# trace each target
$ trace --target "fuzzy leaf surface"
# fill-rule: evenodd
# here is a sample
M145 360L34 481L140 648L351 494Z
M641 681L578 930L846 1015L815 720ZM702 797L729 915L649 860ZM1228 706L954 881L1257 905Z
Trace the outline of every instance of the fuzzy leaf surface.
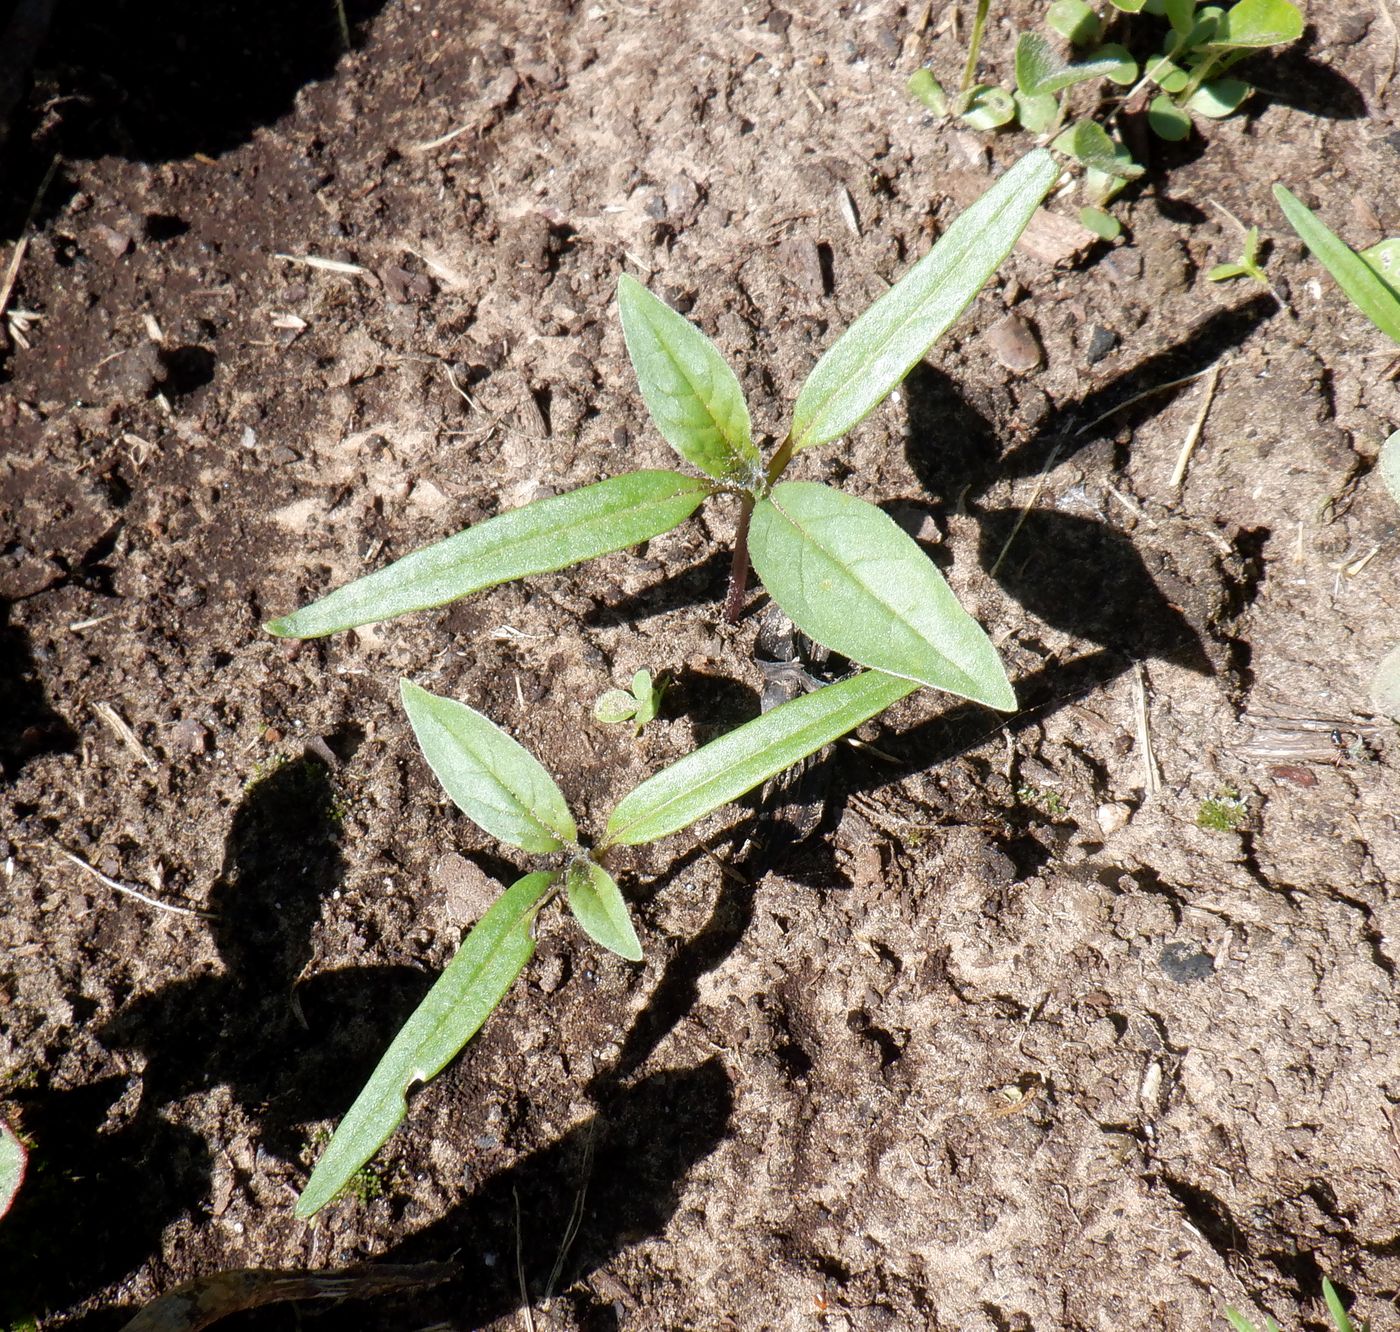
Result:
M796 450L836 440L871 412L903 379L947 328L960 316L1011 249L1060 172L1053 158L1042 148L1021 159L977 201L958 216L928 254L848 328L815 366L799 393L791 431Z
M1395 431L1383 443L1379 453L1377 465L1382 481L1396 504L1400 506L1400 431Z
M577 829L561 792L546 770L527 750L483 714L458 701L433 694L405 679L401 681L401 698L424 757L452 801L479 826L506 843L540 854L555 851L576 840Z
M1275 185L1273 192L1290 224L1314 255L1325 267L1355 306L1383 333L1400 344L1400 300L1366 261L1335 234L1308 208L1282 185Z
M531 929L539 905L554 885L555 875L545 872L524 876L501 895L466 936L454 958L397 1035L326 1148L296 1206L296 1215L308 1218L333 1199L358 1170L370 1160L407 1115L406 1094L411 1086L431 1080L462 1049L499 1003L535 951Z
M751 422L740 384L729 365L706 335L628 274L620 276L617 295L626 344L644 400L659 431L676 452L712 478L741 483L749 482L760 469L760 457L751 437Z
M8 1211L19 1189L25 1174L27 1155L25 1147L4 1118L0 1115L0 1218Z
M1116 57L1092 59L1079 63L1066 62L1046 39L1038 33L1029 31L1021 33L1015 52L1015 75L1018 88L1029 96L1057 93L1080 82L1095 78L1107 77L1119 68L1121 60Z
M591 861L578 860L571 864L566 874L566 889L568 905L577 922L587 935L603 947L629 961L642 961L643 953L625 901L614 879L602 867Z
M683 828L737 798L868 720L917 688L916 682L869 670L789 701L690 753L638 786L621 801L609 818L604 845L637 845L650 842Z
M1253 48L1293 42L1300 38L1304 30L1304 19L1300 10L1288 0L1240 0L1219 19L1211 42L1213 46L1236 48Z
M859 663L1002 710L1013 710L1017 702L999 658L982 628L962 609L942 575L915 542L887 514L867 502L820 484L788 481L774 486L768 498L755 506L750 527L750 558L766 589L797 627L816 641Z
M313 638L413 611L435 607L514 579L559 569L634 545L675 527L693 513L711 489L706 481L669 470L645 470L632 472L510 510L406 556L388 566L340 588L308 606L264 626L278 637Z

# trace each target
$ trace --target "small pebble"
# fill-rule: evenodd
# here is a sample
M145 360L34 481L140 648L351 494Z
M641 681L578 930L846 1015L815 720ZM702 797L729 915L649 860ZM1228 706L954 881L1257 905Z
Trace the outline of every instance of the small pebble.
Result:
M1017 374L1027 373L1035 369L1042 363L1043 355L1039 340L1031 324L1019 314L1009 314L991 328L985 336L996 358L1003 367Z
M1099 806L1095 812L1096 821L1103 835L1107 837L1123 828L1129 820L1131 811L1128 806L1120 803L1109 802Z
M1215 965L1212 957L1191 944L1179 941L1170 943L1163 948L1159 962L1162 971L1172 981L1183 984L1209 979L1215 973Z
M1114 350L1118 343L1118 337L1113 331L1101 325L1096 324L1091 327L1085 354L1086 362L1091 365L1098 363Z

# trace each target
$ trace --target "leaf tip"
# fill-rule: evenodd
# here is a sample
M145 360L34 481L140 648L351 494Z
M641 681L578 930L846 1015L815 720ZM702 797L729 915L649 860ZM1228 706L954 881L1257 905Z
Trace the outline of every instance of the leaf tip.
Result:
M262 626L264 632L279 638L293 638L297 637L294 623L296 618L295 613L265 622Z

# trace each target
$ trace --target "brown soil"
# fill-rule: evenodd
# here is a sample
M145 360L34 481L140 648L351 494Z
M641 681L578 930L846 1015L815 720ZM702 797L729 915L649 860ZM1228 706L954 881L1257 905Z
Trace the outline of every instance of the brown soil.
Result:
M1400 1291L1399 755L1388 727L1361 728L1371 670L1396 640L1397 510L1370 469L1400 410L1389 348L1288 236L1268 189L1286 180L1358 245L1400 232L1393 28L1363 5L1315 4L1304 43L1257 59L1250 110L1168 150L1121 207L1131 239L1054 268L1020 252L890 406L797 470L885 503L918 535L1004 652L1024 709L1009 720L921 692L829 759L830 804L818 837L762 864L750 805L637 856L626 872L648 960L626 966L551 915L535 963L468 1053L426 1091L358 1191L306 1225L290 1209L319 1143L481 906L481 872L508 879L516 863L448 806L414 749L395 697L401 674L483 708L542 757L588 825L641 778L758 709L752 615L731 631L718 615L733 515L719 506L641 550L314 645L270 640L263 619L484 515L670 456L642 413L611 301L624 266L690 313L734 360L768 433L819 352L1027 142L967 133L921 115L902 85L925 59L951 75L962 57L944 4L819 5L422 3L350 6L355 50L341 58L331 6L121 4L60 8L11 135L4 218L13 243L52 155L64 158L31 224L11 308L36 314L0 352L0 1088L35 1144L30 1181L0 1231L0 1301L51 1328L115 1329L158 1292L219 1269L453 1259L460 1278L422 1295L243 1314L230 1329L524 1327L517 1254L541 1328L945 1328L965 1332L1222 1328L1224 1305L1317 1329L1324 1273L1384 1329ZM677 677L665 716L641 737L591 721L592 700L643 664ZM1239 243L1212 199L1275 239L1268 269L1295 317L1249 286L1203 280ZM1013 376L986 335L1012 305L1039 331L1045 368ZM1209 390L1203 378L1079 429L1142 390L1222 365L1184 486L1170 475ZM159 899L215 914L176 916L105 888L59 850ZM1247 814L1236 832L1197 826L1203 802L1238 792ZM994 23L986 63L1005 77L1015 27ZM358 277L302 267L284 254L358 263ZM576 1202L579 1232L547 1290ZM747 856L751 888L720 871Z

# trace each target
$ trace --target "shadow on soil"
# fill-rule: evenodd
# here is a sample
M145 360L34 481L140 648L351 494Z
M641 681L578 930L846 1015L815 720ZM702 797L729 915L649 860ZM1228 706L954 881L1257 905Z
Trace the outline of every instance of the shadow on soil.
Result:
M42 685L27 632L9 622L12 603L0 599L0 698L5 702L0 707L0 781L14 781L25 762L41 754L70 751L76 743L76 736L69 724L51 708Z

